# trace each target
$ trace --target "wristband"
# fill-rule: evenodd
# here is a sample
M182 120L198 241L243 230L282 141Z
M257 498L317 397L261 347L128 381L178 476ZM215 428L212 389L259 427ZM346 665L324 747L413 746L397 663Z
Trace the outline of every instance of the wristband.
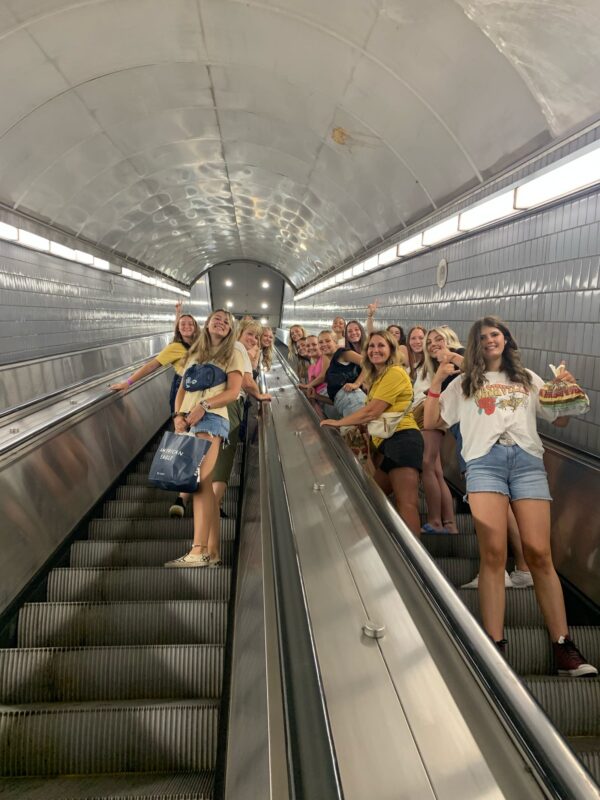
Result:
M442 393L436 393L429 390L426 397L436 399L440 398L441 394Z
M130 387L134 382L132 379L133 378L128 378L126 382Z

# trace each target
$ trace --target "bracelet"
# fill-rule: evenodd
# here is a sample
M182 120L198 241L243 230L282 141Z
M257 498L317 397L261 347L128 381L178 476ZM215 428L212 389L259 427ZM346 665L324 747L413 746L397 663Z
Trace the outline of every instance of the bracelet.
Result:
M132 379L133 378L128 378L126 382L130 387L134 382Z
M436 393L429 390L426 397L436 399L440 398L441 394L442 393Z
M187 417L187 412L186 412L177 411L173 413L172 418L174 419L179 416L185 417L186 415Z

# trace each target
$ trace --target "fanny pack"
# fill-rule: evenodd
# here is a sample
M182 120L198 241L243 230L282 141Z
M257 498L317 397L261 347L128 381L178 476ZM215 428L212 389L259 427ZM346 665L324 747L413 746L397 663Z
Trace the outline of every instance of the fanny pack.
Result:
M214 364L209 363L207 364L194 364L187 368L183 377L183 385L185 390L190 392L203 391L227 382L227 373L219 367Z
M403 412L385 412L378 418L369 422L367 428L370 436L385 439L390 438L396 431L398 425L409 409L408 408Z

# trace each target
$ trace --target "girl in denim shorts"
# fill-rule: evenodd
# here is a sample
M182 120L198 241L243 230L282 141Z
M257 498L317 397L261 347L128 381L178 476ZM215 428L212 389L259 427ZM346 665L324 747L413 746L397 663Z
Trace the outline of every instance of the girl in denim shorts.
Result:
M480 553L479 596L482 625L503 653L506 643L504 636L505 585L504 576L507 553L507 523L509 503L513 509L521 535L524 554L531 571L538 601L552 640L556 667L560 675L576 677L598 674L596 668L588 664L569 638L564 601L559 580L552 562L550 543L550 495L543 460L543 447L537 431L536 415L544 415L537 396L543 382L540 377L523 367L516 343L506 325L497 318L488 316L477 321L470 329L463 365L463 376L454 381L441 393L442 382L455 369L451 363L442 363L433 378L425 406L425 427L433 427L442 420L449 426L459 422L463 440L462 455L466 462L467 492L478 538ZM569 418L559 418L553 423L564 428ZM563 378L573 380L572 376L563 374Z
M174 423L176 433L190 432L203 439L209 440L211 444L200 465L200 481L198 489L193 495L194 525L194 539L191 551L183 556L167 563L167 567L201 567L219 564L219 512L211 481L221 442L228 439L229 431L228 403L237 399L241 388L244 365L241 353L235 347L234 319L228 311L218 309L210 314L199 337L190 349L184 375L175 399Z

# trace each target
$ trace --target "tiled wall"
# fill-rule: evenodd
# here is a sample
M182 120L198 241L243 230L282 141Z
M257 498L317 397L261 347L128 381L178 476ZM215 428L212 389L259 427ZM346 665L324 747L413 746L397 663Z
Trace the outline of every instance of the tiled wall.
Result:
M447 322L464 341L472 320L491 312L506 320L520 347L525 365L544 377L549 377L548 363L558 364L562 357L588 393L593 407L587 416L572 420L569 426L562 430L539 423L546 434L600 457L600 194L592 193L444 246L294 304L290 291L286 292L284 307L284 328L296 322L315 331L329 323L336 314L364 321L367 304L378 297L380 304L378 319L383 326L395 322L407 329L415 323L429 327ZM445 288L439 289L436 282L437 264L442 257L448 260L448 279Z
M80 349L123 339L172 329L176 300L181 296L125 278L34 251L6 242L0 242L0 363L8 363ZM184 299L185 308L204 320L208 303L206 279L202 279L195 287L190 300Z

